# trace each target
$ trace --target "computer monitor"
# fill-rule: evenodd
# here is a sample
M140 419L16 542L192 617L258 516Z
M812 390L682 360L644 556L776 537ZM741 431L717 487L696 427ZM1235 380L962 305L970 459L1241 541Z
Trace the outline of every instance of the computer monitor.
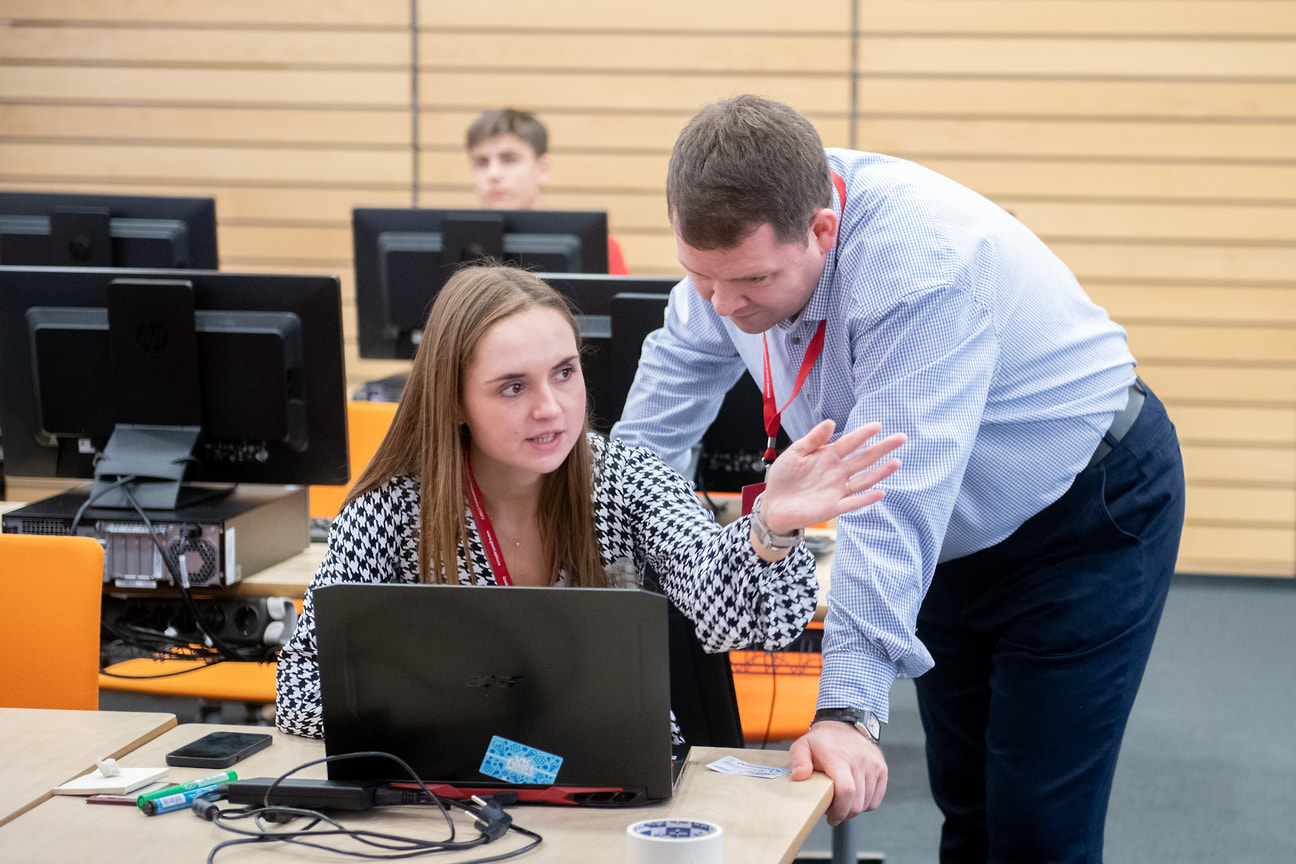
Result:
M134 506L119 488L124 484L145 509L172 509L194 498L182 494L181 482L204 481L219 484L343 484L349 480L340 285L336 276L281 275L91 268L0 268L0 428L4 428L6 472L18 476L94 478L98 506Z
M463 210L404 208L356 208L353 212L353 230L359 353L364 358L408 359L414 356L431 303L448 277L465 262L486 258L509 262L531 270L572 273L607 273L607 214L601 211Z
M668 296L679 280L671 278L592 274L537 273L537 275L566 298L576 313L582 336L582 366L594 429L605 434L620 416L637 367L643 341L647 334L661 327Z
M703 436L694 482L701 492L739 493L747 485L764 481L763 457L767 441L763 428L763 404L761 390L745 372L726 394L716 418ZM781 453L791 442L786 429L781 427L775 448Z
M648 334L662 326L670 292L678 280L632 277L538 274L572 301L577 310L584 344L582 358L594 429L606 434L621 415L638 366L642 345ZM727 393L714 420L702 437L696 473L692 478L700 491L737 493L746 485L763 481L763 455L767 439L763 431L763 403L761 393L748 374L743 374ZM780 430L778 444L780 452L791 442L785 430Z
M210 198L13 192L0 192L0 266L78 266L216 270L218 266L215 200Z

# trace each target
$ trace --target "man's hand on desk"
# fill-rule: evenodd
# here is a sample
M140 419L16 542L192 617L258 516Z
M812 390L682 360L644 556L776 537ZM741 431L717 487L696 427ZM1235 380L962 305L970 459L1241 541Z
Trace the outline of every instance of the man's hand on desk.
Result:
M862 812L874 810L879 806L886 792L888 771L885 759L879 747L847 723L828 721L814 724L808 732L794 742L790 750L791 762L791 780L807 780L815 769L826 773L834 782L834 798L826 814L829 824L834 826Z

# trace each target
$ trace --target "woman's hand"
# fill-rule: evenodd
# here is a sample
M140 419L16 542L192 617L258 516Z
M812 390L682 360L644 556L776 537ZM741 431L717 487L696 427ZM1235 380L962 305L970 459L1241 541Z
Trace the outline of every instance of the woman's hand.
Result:
M876 484L892 474L900 465L899 459L880 460L905 442L904 433L897 433L860 450L867 440L877 435L881 428L880 423L870 423L844 434L837 440L829 444L835 425L832 420L824 420L780 455L769 469L761 510L767 526L776 533L787 533L832 519L844 513L875 503L884 496L883 490L874 488Z

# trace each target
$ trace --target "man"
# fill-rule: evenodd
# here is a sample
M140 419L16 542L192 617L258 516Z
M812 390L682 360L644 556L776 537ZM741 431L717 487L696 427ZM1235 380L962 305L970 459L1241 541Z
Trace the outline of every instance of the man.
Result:
M466 135L466 145L480 207L487 209L529 210L541 208L540 200L542 191L550 180L550 164L547 129L532 113L510 109L485 111L469 128ZM608 243L609 274L628 275L623 252L617 239L609 234Z
M1093 304L1061 261L1011 215L962 186L909 162L863 152L824 149L812 125L788 106L745 95L705 107L683 130L670 159L666 200L686 278L673 292L663 328L646 341L636 380L613 436L653 448L679 468L744 367L766 387L766 415L798 436L825 417L844 430L878 419L885 433L906 433L903 463L881 504L838 521L816 722L791 748L794 780L821 769L835 780L831 824L880 804L888 772L878 740L892 682L899 674L916 678L933 794L944 815L942 861L1100 861L1107 803L1117 754L1173 573L1183 516L1183 478L1177 438L1160 402L1135 376L1124 332Z

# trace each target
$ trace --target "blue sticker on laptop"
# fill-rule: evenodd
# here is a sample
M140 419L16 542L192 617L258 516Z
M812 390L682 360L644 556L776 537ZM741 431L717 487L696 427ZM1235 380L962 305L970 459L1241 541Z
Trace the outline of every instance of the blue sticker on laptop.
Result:
M484 775L509 783L539 785L554 783L563 760L562 757L498 736L493 736L479 770Z

